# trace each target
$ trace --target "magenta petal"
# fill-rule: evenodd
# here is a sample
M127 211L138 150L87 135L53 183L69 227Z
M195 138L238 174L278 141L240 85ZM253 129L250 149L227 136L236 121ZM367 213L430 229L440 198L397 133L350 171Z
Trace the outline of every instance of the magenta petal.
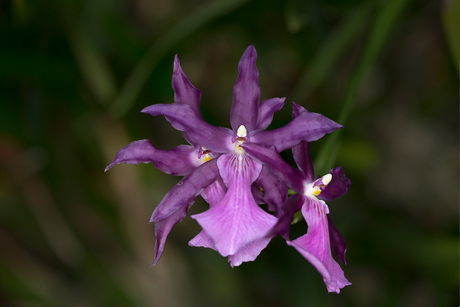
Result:
M252 193L254 197L255 202L260 205L261 204L265 204L265 200L263 199L263 195L264 193L260 185L256 182L254 182L251 187ZM275 210L275 208L271 208L270 211L274 212Z
M218 157L218 164L220 173L222 178L228 187L227 192L221 202L203 213L192 216L192 218L196 219L203 229L212 239L218 252L223 256L235 255L239 250L247 244L260 239L271 229L276 222L276 218L262 210L255 202L251 192L251 184L258 176L261 170L262 165L243 154L226 154Z
M201 192L201 196L207 201L211 208L216 205L222 200L226 193L227 189L220 176L216 181L206 188ZM210 248L216 250L213 239L203 230L189 242L190 246Z
M292 167L282 159L282 158L276 151L273 147L271 148L249 142L245 142L245 143L241 145L249 155L256 159L260 161L269 167L274 176L280 181L299 194L303 194L304 190L304 180L302 175L300 171Z
M155 235L156 239L155 246L155 257L152 265L156 265L158 262L163 252L166 241L167 238L174 225L178 223L186 216L188 209L192 206L193 202L182 206L167 217L163 219L156 222L155 225Z
M199 144L209 150L220 153L224 153L234 149L234 146L231 141L233 134L229 129L219 127L215 127L202 120L198 114L193 108L188 105L175 103L173 104L160 104L152 105L143 109L141 112L155 116L164 115L175 129L186 132L188 141L194 144Z
M293 109L292 114L291 114L293 118L294 118L301 114L302 113L308 113L308 111L303 107L299 105L294 102L293 103Z
M298 194L295 194L288 199L282 207L282 210L278 216L278 220L276 224L272 229L267 236L272 237L277 235L281 235L284 239L289 240L289 234L290 226L294 216L294 214L300 210L304 202L304 197Z
M218 177L216 181L209 186L204 189L203 190L200 194L204 199L211 207L217 204L221 201L225 194L227 190L226 186L225 185L220 177Z
M196 151L192 146L180 145L171 150L161 150L156 148L151 144L150 140L146 139L133 142L118 151L113 161L109 164L105 170L106 171L115 165L120 163L135 164L152 162L156 168L162 171L162 172L174 175L183 176L188 174L201 164Z
M251 45L246 50L242 56L239 63L238 68L239 73L233 89L233 100L230 114L231 128L236 132L240 125L244 125L248 132L254 130L258 116L258 105L260 94L260 88L258 79L259 75L256 65L257 54L255 48Z
M151 217L150 222L158 221L165 218L170 215L180 207L194 201L197 195L201 193L202 190L213 183L218 177L217 159L213 159L203 164L187 176L185 177L168 192L156 208Z
M329 172L332 176L332 180L324 189L319 196L322 199L328 201L332 200L345 194L350 186L351 184L350 180L346 177L344 172L342 171L342 167L336 167Z
M302 213L308 225L308 230L306 234L291 242L287 241L288 245L292 246L318 270L322 276L327 288L328 292L335 292L339 293L342 288L351 284L345 277L343 271L336 261L332 258L330 247L329 233L327 216L328 210L327 205L322 201L316 200L306 197L305 202L302 208Z
M188 242L189 246L200 247L210 248L216 250L214 242L212 238L203 230L200 233L191 240Z
M275 130L267 131L264 130L256 131L251 135L251 142L271 146L275 146L277 151L280 152L290 148L296 145L302 140L309 142L318 140L326 134L343 127L335 122L318 113L306 112L300 114L285 126Z
M288 190L287 186L279 181L277 177L273 175L268 166L264 165L259 176L256 181L262 187L263 191L263 197L264 203L266 203L269 211L275 212L275 216L279 217L278 216L281 211L281 208L287 199L288 195Z
M265 238L254 241L247 244L238 250L236 254L228 256L228 259L232 268L240 265L244 262L254 261L260 253L268 244L272 237L268 238Z
M254 130L264 130L271 124L275 112L281 110L284 104L285 98L273 98L265 100L260 102L259 106L257 122Z
M345 256L346 250L347 249L345 240L333 223L331 219L328 214L328 222L331 246L335 256L339 259L345 264L346 264L346 260Z
M181 103L189 105L200 115L200 109L201 91L194 86L189 80L182 69L177 54L175 55L174 62L174 67L172 79L172 87L175 93L174 96L174 101L177 103Z
M306 182L312 182L314 179L314 172L312 163L310 155L310 143L305 141L301 141L301 142L292 148L292 153L297 166L301 170L304 175Z

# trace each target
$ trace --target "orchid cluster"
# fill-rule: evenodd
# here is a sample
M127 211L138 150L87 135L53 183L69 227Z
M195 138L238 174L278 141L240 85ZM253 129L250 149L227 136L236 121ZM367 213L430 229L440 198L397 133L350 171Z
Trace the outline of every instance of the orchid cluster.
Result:
M183 177L165 196L153 212L150 222L155 222L155 232L156 240L154 265L158 262L163 252L167 237L174 226L184 218L199 194L210 205L207 211L192 216L203 229L188 244L214 249L229 260L232 267L255 259L274 236L280 235L320 272L329 292L340 292L341 288L351 284L345 277L341 268L331 255L331 247L338 259L345 263L346 243L328 216L329 210L325 202L344 195L351 184L339 166L320 178L315 179L309 152L310 143L343 126L319 114L311 112L294 103L292 121L283 127L267 131L275 112L283 107L285 98L272 98L259 102L260 92L256 62L257 55L254 46L249 46L242 56L238 66L238 76L233 89L233 99L230 115L231 129L213 126L204 121L200 111L201 93L189 80L181 68L177 54L174 60L172 87L175 93L173 104L157 104L145 108L141 111L154 116L163 115L175 129L181 131L190 145L181 145L171 150L162 150L153 146L150 140L135 141L120 150L106 170L120 163L136 164L152 162L156 168L166 173ZM300 210L308 225L308 233L292 241L289 238L289 230L294 214ZM278 153L292 148L292 153L298 169L292 167L282 159ZM297 193L288 198L288 187ZM262 209L259 204L266 204L269 212Z

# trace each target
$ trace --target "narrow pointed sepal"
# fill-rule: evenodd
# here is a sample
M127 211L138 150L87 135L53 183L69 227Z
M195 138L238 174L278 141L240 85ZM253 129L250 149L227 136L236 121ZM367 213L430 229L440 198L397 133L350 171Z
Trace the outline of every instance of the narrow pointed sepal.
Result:
M152 265L156 265L160 259L165 247L166 240L173 227L183 219L187 214L188 209L192 206L193 202L180 207L170 215L164 219L160 220L155 223L155 235L156 239L155 246L155 257Z
M240 60L238 67L238 76L233 89L233 100L230 115L230 120L233 131L236 131L243 124L249 132L254 130L258 116L258 105L260 94L260 88L258 79L259 75L256 65L257 53L253 45L251 45L245 51Z
M157 104L144 108L141 112L155 116L162 115L168 120L175 129L186 132L187 138L188 141L193 144L199 144L209 150L219 153L223 153L233 149L234 145L231 141L233 134L229 129L220 127L215 127L205 122L191 106L184 104L175 104Z
M198 89L191 83L182 69L177 53L174 59L174 66L172 80L172 87L175 93L174 96L174 101L177 103L181 103L189 105L199 114L200 114L201 91Z
M347 264L345 255L347 249L345 240L333 223L329 215L328 216L328 221L329 231L330 243L333 251L336 258L340 260L342 263Z
M124 163L131 164L148 163L152 162L155 167L165 173L179 176L183 176L188 174L196 168L200 163L196 151L192 146L180 145L171 150L160 150L153 146L150 140L146 139L144 140L134 141L118 151L113 161L109 164L105 170L106 171L117 164Z
M262 144L268 146L275 146L276 150L280 152L293 147L303 140L309 142L315 141L321 138L326 134L343 127L337 123L320 114L311 112L306 112L298 115L293 120L283 127L268 131L264 130L256 131L251 135L251 142Z
M168 192L156 208L151 217L150 222L158 221L167 217L182 206L194 201L197 195L201 193L201 191L215 181L218 177L217 159L213 159L203 164L187 176L185 177Z
M333 259L330 248L329 230L327 217L328 209L326 204L322 201L307 197L302 209L302 213L308 225L308 230L306 234L293 241L287 241L287 244L293 247L315 267L322 276L327 288L328 292L334 292L339 293L342 288L351 284L345 277L343 271L337 262Z
M312 182L314 179L314 171L313 166L310 155L310 143L305 141L300 141L300 143L293 147L292 150L293 157L298 167L304 175L306 182Z
M275 112L281 110L285 102L285 98L279 98L275 97L270 99L264 100L259 103L257 123L254 130L264 130L271 124Z

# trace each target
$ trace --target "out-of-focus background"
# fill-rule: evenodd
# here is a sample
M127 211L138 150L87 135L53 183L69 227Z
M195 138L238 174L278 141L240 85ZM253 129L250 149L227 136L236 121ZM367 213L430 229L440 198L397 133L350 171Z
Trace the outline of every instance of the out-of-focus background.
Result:
M412 307L459 305L459 103L460 1L385 0L319 0L311 1L221 0L217 1L92 0L1 0L0 9L0 306L399 306ZM180 178L161 173L151 165L118 165L106 173L102 172L120 148L137 139L149 139L159 148L168 149L186 142L164 119L139 113L146 105L174 102L171 81L173 57L178 52L183 68L194 85L203 91L202 113L211 124L229 127L229 113L239 58L250 43L257 48L262 98L287 97L285 108L276 114L271 129L288 123L293 101L346 125L343 130L311 145L318 176L334 166L342 166L352 183L347 195L329 203L330 215L347 242L347 265L341 265L352 285L329 295L319 273L299 254L278 236L255 261L231 269L226 259L210 249L188 247L188 243L201 229L189 216L172 230L160 263L149 269L154 256L154 225L148 223L152 210ZM306 232L305 221L292 226L292 240ZM189 215L207 210L205 202L199 197ZM292 163L290 151L282 155Z

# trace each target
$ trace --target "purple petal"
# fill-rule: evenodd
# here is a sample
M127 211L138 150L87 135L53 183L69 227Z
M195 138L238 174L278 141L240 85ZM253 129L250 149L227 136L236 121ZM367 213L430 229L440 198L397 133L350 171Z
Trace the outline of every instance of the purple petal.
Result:
M218 177L217 159L213 159L203 164L187 176L185 177L168 192L153 212L150 222L158 221L165 218L170 215L179 208L191 202L193 202L197 195L201 193L202 190L213 183Z
M261 170L262 166L259 162L255 161L243 154L226 154L218 157L218 165L221 176L228 187L228 190L221 202L203 213L192 216L192 218L196 219L203 229L212 239L215 245L216 250L223 256L235 255L239 250L247 244L263 238L276 222L276 218L262 210L255 202L251 192L251 185L258 176Z
M155 225L155 235L156 239L155 248L155 258L152 265L156 265L158 262L163 252L166 240L173 226L180 222L186 215L189 208L192 206L193 202L190 202L189 204L182 206L167 217L163 219L156 222Z
M314 173L313 166L310 155L310 142L300 141L301 142L292 148L292 153L297 166L301 170L304 175L305 179L308 183L312 182L314 178Z
M161 150L154 147L150 140L146 139L133 142L118 151L113 161L109 164L105 170L106 171L115 165L120 163L135 164L152 162L156 168L165 173L180 176L187 175L200 165L201 162L198 158L198 154L192 146L180 145L171 150Z
M328 292L335 292L339 293L342 288L351 284L345 277L343 271L331 255L329 234L327 216L328 210L327 206L324 202L307 197L302 209L302 213L308 224L308 230L306 234L291 242L287 241L288 245L292 246L314 266L321 274L326 285Z
M264 204L265 202L264 198L263 200L263 195L264 193L260 185L256 182L254 182L251 187L252 193L254 197L255 202L258 204ZM270 211L274 212L275 208L271 208ZM271 210L272 209L274 210Z
M201 192L201 196L207 201L211 208L215 206L222 200L226 193L227 189L220 176L216 181L206 188ZM212 238L203 230L199 234L189 241L190 246L210 248L216 250L214 242Z
M271 238L264 238L249 243L239 249L237 253L233 255L228 256L228 259L232 268L240 265L244 262L254 261L260 253L268 244Z
M234 146L231 141L233 133L228 129L220 127L215 127L202 120L198 114L189 105L181 104L157 104L144 108L141 112L155 116L160 115L164 115L174 128L180 131L186 131L188 140L193 144L199 144L209 150L219 153L224 153L234 149Z
M293 106L292 117L294 118L298 116L302 113L309 113L305 108L299 105L294 102L293 101Z
M254 130L258 116L258 105L260 94L260 88L258 78L259 74L256 65L257 54L255 48L251 45L246 50L242 56L238 66L238 76L233 89L233 99L230 116L231 124L233 131L237 131L240 125L244 125L248 132Z
M351 184L350 180L346 177L344 172L342 171L342 167L336 167L329 172L332 176L332 180L324 189L319 196L322 199L328 201L332 200L345 194L350 186Z
M264 165L259 176L256 181L256 183L259 183L263 190L263 197L264 203L266 203L270 211L275 212L275 216L279 215L281 211L281 208L287 199L288 195L288 188L275 177L271 172L268 167Z
M174 96L174 101L177 103L181 103L189 105L200 115L200 109L201 91L194 86L189 80L182 69L177 54L175 55L174 62L174 67L172 79L172 87L175 93Z
M220 177L218 177L216 181L209 186L203 189L201 193L201 195L204 199L211 207L215 205L221 201L225 194L227 190L227 189L225 185Z
M285 98L279 98L275 97L277 98L273 98L261 101L258 107L258 116L256 125L254 130L264 130L271 124L275 112L281 110L284 104Z
M271 231L269 232L268 237L272 237L277 235L281 235L284 239L289 240L289 232L290 226L294 216L294 214L300 210L305 200L304 197L298 194L295 194L289 198L283 206L280 214L279 215L277 224L273 227Z
M326 134L344 126L342 126L320 114L309 112L307 113L301 113L285 126L278 129L267 131L264 130L256 131L251 135L251 142L271 146L275 146L277 151L280 152L293 147L299 143L302 140L309 142L318 140Z
M345 240L333 223L331 219L328 214L328 222L330 239L330 243L335 256L339 259L345 264L346 264L346 260L345 256L346 250L347 249Z
M203 229L200 233L191 240L188 242L189 246L197 247L201 247L210 248L217 251L213 240Z
M283 160L273 147L271 148L249 142L246 142L241 145L248 154L268 166L275 177L280 181L296 192L300 194L304 194L304 183L305 181L300 171L292 167Z

